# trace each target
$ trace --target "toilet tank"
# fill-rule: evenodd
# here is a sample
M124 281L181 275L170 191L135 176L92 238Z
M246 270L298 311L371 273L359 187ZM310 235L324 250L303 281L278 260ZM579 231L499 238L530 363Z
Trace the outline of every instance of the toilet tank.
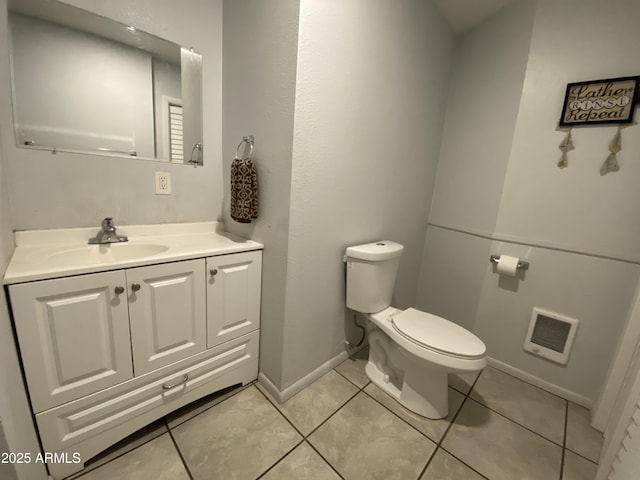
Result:
M397 243L389 241L382 241L350 247L346 249L345 259L346 265L346 307L364 313L371 313L378 312L390 306L396 278L400 257L403 251L403 246Z

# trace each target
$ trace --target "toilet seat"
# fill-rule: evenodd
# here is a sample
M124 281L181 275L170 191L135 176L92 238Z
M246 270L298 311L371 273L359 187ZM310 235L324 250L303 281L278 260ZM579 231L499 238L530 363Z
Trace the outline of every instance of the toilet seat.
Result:
M477 359L483 357L487 351L483 342L471 332L443 318L413 308L409 308L391 317L391 322L395 331L406 339L419 346L444 355L465 359Z

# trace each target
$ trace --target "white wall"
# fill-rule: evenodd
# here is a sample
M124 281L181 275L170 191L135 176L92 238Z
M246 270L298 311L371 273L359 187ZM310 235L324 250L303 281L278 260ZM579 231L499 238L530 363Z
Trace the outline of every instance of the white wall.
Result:
M0 444L0 451L29 452L34 457L40 450L22 377L4 290L0 294L0 393L0 437L4 437ZM4 275L5 270L14 248L12 219L2 150L0 141L0 276ZM37 480L47 478L43 464L30 464L3 465L0 469L0 477L9 479L17 477L21 480ZM6 10L0 9L0 24L6 17Z
M561 171L556 166L560 153L558 146L565 134L554 129L559 119L566 86L569 82L636 75L640 72L640 57L628 54L628 46L640 43L640 30L637 23L640 18L640 2L632 0L588 1L565 1L541 0L537 11L527 71L508 169L501 200L496 232L510 237L625 258L640 260L640 190L637 185L640 174L640 127L630 127L623 130L623 149L619 156L621 171L601 177L598 171L609 153L608 146L617 130L617 126L574 128L572 134L576 148L569 156L569 167ZM584 26L590 23L598 27L590 33Z
M20 141L35 141L36 145L72 149L106 148L124 151L135 150L140 157L155 158L154 137L153 77L150 54L129 46L23 15L11 14L10 19L14 96Z
M260 369L278 389L282 386L283 350L285 323L284 307L286 286L294 111L299 15L299 2L287 0L227 0L224 4L224 35L223 164L225 196L224 219L229 231L264 243L261 325ZM258 219L250 224L237 223L230 218L228 201L230 165L242 137L251 134L255 135L255 148L253 158L258 172L260 211Z
M446 119L429 222L433 224L464 228L469 230L486 232L494 229L509 158L527 63L535 5L534 1L523 1L510 8L503 9L483 24L470 32L460 41L456 53L448 97Z
M619 0L603 3L595 0L559 2L540 0L534 12L523 3L516 4L470 34L462 43L473 42L475 51L486 48L492 65L502 60L513 65L515 60L511 47L529 52L523 79L511 78L523 92L511 105L516 107L507 118L512 124L512 135L487 138L500 158L477 165L478 156L448 142L465 144L490 130L499 131L500 117L484 117L492 126L468 121L450 139L445 137L428 232L417 301L418 307L443 315L473 330L486 342L490 356L512 368L541 379L574 400L589 406L597 398L630 308L640 269L637 263L640 258L640 191L636 185L640 167L634 160L640 153L640 131L635 126L624 130L620 172L601 177L598 170L608 153L608 144L615 132L615 127L574 128L575 151L569 154L569 167L563 171L557 168L563 134L556 131L567 82L638 74L640 61L625 54L626 46L640 41L640 32L634 23L640 16L640 5L633 1ZM580 324L568 366L559 366L524 352L522 346L534 305L579 319ZM530 261L531 269L520 279L498 277L487 260L491 253L515 255ZM495 48L494 34L520 9L534 26L518 30L519 40L512 37L503 50ZM462 57L467 66L456 71L486 81L484 58ZM476 109L477 103L469 103L471 117L481 119L485 111ZM459 114L453 101L446 115ZM598 24L597 34L583 26ZM522 48L528 35L529 48Z
M353 0L337 2L302 0L301 5L296 94L286 299L283 386L288 386L343 350L346 324L344 300L344 268L342 257L347 246L386 238L403 243L406 248L398 276L395 303L406 308L413 303L443 123L450 65L454 42L452 34L430 2L411 0L392 2L381 0Z
M67 0L68 3L114 19L181 45L191 46L203 55L203 78L204 168L198 168L147 161L64 153L55 154L15 148L13 128L6 20L0 26L0 124L15 228L22 229L92 226L99 226L102 217L113 216L117 224L132 224L221 220L223 195L221 155L222 0L205 1L189 0L185 2L136 0L120 0L105 2L98 0ZM156 170L171 171L173 196L156 196L154 188L154 174ZM0 9L6 10L6 0L0 0Z
M89 226L98 226L104 216L115 216L118 224L151 223L211 220L221 218L222 190L220 154L222 22L221 1L200 2L196 0L178 3L169 1L121 0L106 3L98 0L73 2L79 6L130 24L179 44L191 45L204 55L204 140L206 148L205 167L196 169L147 161L58 153L35 152L16 148L13 128L6 9L6 0L0 0L0 131L0 204L0 272L4 272L13 248L13 228L20 229ZM38 452L39 448L23 383L4 293L0 299L0 391L0 419L8 445L13 452ZM174 196L154 196L154 170L172 171ZM30 463L14 466L19 479L34 480L47 478L43 464Z
M416 302L417 307L439 314L474 331L476 315L491 252L490 242L485 239L458 234L455 229L490 237L497 219L503 185L507 169L526 71L536 2L525 0L503 9L460 39L456 49L437 173L425 242Z

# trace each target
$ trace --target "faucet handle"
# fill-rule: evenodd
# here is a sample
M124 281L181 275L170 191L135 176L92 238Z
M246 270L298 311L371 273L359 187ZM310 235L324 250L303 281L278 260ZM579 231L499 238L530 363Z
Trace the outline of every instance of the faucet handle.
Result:
M112 243L127 242L128 240L127 236L121 235L116 235L116 228L113 221L113 217L107 217L102 220L101 226L101 231L94 237L89 239L88 244L107 244Z
M103 230L106 231L115 231L115 226L112 217L108 217L104 218L101 225Z

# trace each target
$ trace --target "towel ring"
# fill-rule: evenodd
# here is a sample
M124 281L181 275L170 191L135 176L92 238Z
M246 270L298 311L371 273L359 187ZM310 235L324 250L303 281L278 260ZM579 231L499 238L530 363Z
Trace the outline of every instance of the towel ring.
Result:
M246 143L250 148L249 155L244 159L251 159L252 154L254 146L254 137L253 135L249 135L243 137L241 142L238 145L236 151L235 159L239 159L239 151L242 146L242 145Z

